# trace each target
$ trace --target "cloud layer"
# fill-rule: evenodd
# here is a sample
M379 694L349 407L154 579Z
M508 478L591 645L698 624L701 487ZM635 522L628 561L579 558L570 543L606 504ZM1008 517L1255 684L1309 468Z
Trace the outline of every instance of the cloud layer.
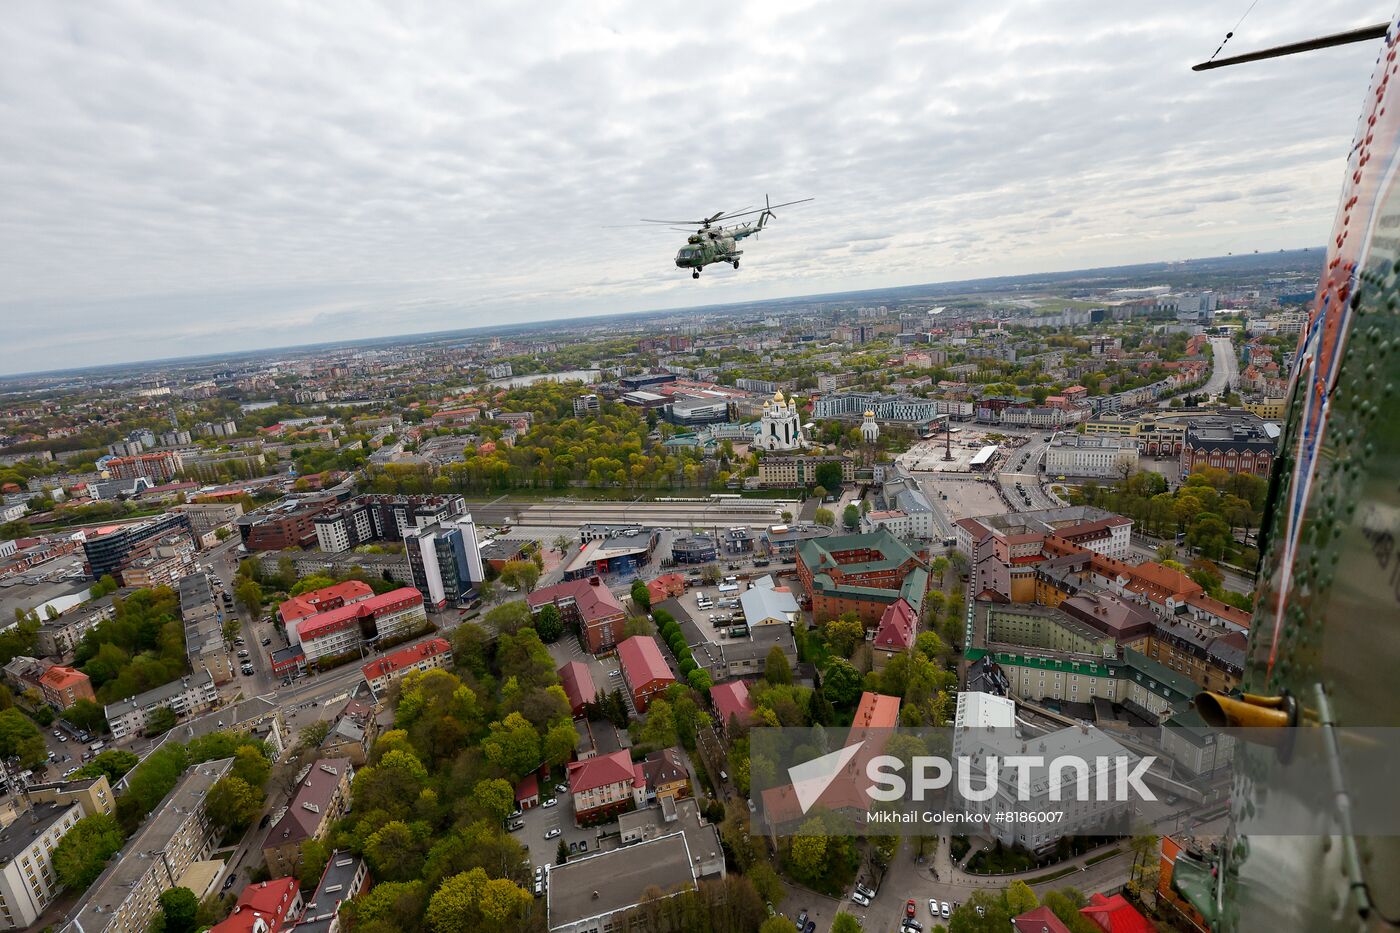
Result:
M0 38L0 373L528 320L1317 244L1325 239L1375 49L1360 45L1206 74L1190 73L1243 11L1204 2L1169 4L1170 12L1108 3L765 3L713 6L659 2L315 4L33 3L7 7ZM743 270L709 269L697 284L670 262L682 236L666 229L604 228L644 216L697 215L759 202L765 191L780 199L815 196L748 243ZM1228 48L1239 51L1371 22L1377 13L1361 0L1294 0L1251 15Z

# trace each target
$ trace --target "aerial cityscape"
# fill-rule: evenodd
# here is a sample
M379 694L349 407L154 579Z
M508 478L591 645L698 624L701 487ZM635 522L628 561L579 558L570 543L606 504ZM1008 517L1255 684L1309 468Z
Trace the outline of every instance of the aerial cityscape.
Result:
M0 79L10 90L0 323L0 929L82 933L885 933L1210 933L1390 929L1400 914L1400 816L1386 782L1400 647L1400 432L1393 417L1400 107L1385 115L1399 31L1345 2L1221 16L1209 8L1134 24L1104 10L917 13L749 9L711 31L642 5L557 11L414 9L207 11L138 0L122 15L24 4L0 30ZM986 31L1006 33L1012 71L994 69ZM707 85L704 115L677 74ZM1249 74L1295 87L1287 103Z

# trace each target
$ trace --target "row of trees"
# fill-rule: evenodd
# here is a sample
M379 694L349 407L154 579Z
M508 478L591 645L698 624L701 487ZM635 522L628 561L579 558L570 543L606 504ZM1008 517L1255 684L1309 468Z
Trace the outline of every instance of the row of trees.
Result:
M186 669L184 627L179 614L178 596L168 586L135 591L114 601L114 616L87 633L75 650L75 665L90 678L100 704L106 704L129 697L182 676Z

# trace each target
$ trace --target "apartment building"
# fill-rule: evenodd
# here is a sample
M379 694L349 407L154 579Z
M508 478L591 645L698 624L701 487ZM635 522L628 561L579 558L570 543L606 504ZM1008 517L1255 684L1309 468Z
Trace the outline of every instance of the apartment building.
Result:
M135 736L146 728L152 715L160 708L169 708L181 719L209 710L219 701L218 692L211 673L202 670L129 698L105 705L105 713L114 741L120 742Z
M59 927L65 933L144 933L159 908L159 895L173 886L190 864L209 859L223 831L209 820L204 803L211 786L231 771L235 759L230 758L196 764L187 770L174 789L140 827Z
M343 816L350 804L350 792L354 770L349 758L322 759L309 766L299 780L285 812L269 829L263 844L263 854L270 871L277 876L295 874L301 867L301 845L306 841L323 839L332 823Z
M62 889L52 863L52 854L59 841L86 814L78 801L39 803L20 812L14 821L0 831L0 929L24 929L35 923Z

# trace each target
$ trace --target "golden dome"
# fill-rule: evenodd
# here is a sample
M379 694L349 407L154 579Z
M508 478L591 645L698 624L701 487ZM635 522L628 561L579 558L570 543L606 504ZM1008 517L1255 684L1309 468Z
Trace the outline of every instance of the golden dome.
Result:
M868 410L863 414L867 418L873 418L874 414L873 410Z
M774 394L774 402L778 403L780 404L784 402L784 396L780 389Z

